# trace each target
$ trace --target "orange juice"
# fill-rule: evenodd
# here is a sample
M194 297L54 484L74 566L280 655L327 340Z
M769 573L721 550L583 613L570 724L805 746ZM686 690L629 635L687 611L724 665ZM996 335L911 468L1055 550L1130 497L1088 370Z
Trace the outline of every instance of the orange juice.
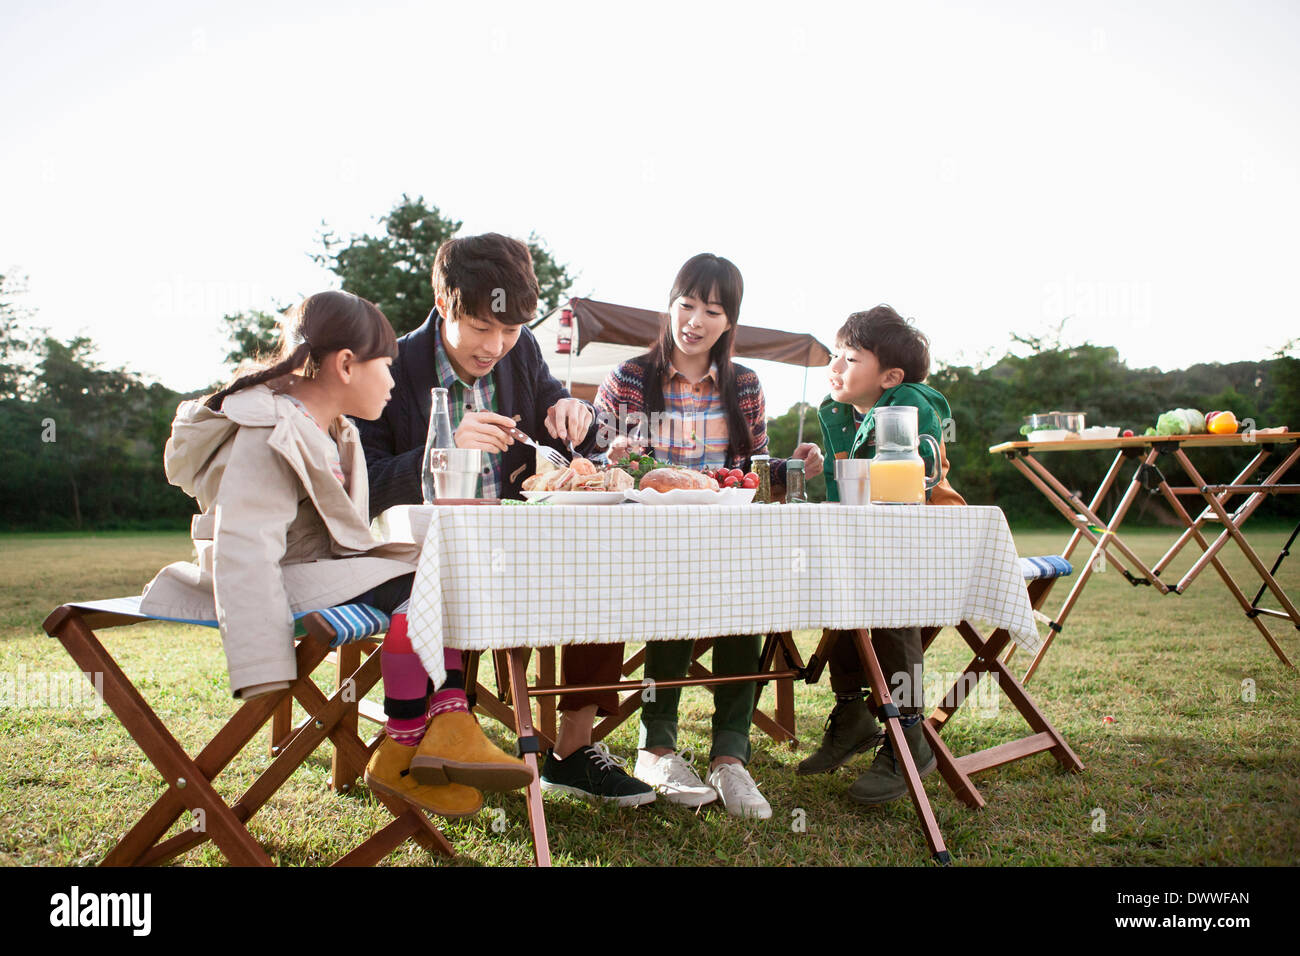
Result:
M919 457L914 460L898 460L872 461L870 465L870 494L872 502L907 503L923 503L925 499L925 464Z

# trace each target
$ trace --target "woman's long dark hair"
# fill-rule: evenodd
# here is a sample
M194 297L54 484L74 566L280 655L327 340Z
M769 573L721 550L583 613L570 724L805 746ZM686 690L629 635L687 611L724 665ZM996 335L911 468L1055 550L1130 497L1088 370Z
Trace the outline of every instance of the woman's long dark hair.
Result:
M743 289L742 274L732 262L712 254L702 253L691 258L679 270L669 298L669 309L680 296L690 295L704 303L712 301L720 304L731 325L710 349L710 361L717 366L719 391L728 427L729 440L727 452L728 460L747 458L755 442L751 430L740 408L732 356ZM645 409L648 414L665 410L664 386L675 343L670 315L659 340L642 359L646 363L645 386Z
M350 349L361 362L383 357L396 358L398 353L395 333L385 316L373 303L347 292L327 291L312 295L284 316L283 330L277 352L261 364L241 373L228 385L205 400L206 407L219 411L226 396L235 392L284 377L301 369L304 378L313 378L319 371L324 356L342 349Z

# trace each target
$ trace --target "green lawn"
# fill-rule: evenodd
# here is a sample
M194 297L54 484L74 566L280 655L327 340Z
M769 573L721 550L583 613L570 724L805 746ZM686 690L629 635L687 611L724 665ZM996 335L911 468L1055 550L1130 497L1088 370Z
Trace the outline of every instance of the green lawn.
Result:
M926 785L948 844L958 864L1193 865L1294 864L1300 856L1300 678L1277 660L1210 570L1184 596L1160 598L1108 571L1094 578L1029 689L1088 768L1082 775L1066 775L1044 754L976 777L989 805L974 812L957 803L936 773ZM928 858L909 800L869 810L848 803L842 793L868 763L864 757L830 777L796 778L792 769L803 755L756 733L752 772L776 812L769 822L744 822L713 806L699 813L660 802L637 810L605 809L566 799L547 802L554 862L562 865L921 864ZM56 706L0 708L0 864L94 864L161 792L161 779L108 710L79 697ZM70 657L39 626L47 613L65 600L136 593L161 564L190 557L184 533L119 533L84 538L62 535L0 535L0 678L31 688L38 675L74 671ZM232 713L220 643L214 630L142 624L106 632L105 643L164 721L193 753ZM389 815L362 787L342 797L327 791L328 748L320 750L252 820L252 832L283 864L325 864L387 821ZM444 825L463 865L527 864L532 856L522 800L516 795L492 795L478 817ZM1006 702L994 713L964 709L946 730L945 739L958 754L1023 735L1021 722ZM818 740L831 695L824 684L795 691L804 750ZM683 696L684 743L708 753L708 692L692 688ZM226 794L240 793L270 759L264 747L251 747L219 778ZM966 661L956 634L946 632L926 659L930 671L956 670ZM1064 544L1064 534L1017 534L1021 554L1053 553ZM1168 531L1132 534L1140 554L1152 561L1171 539ZM1245 560L1230 546L1223 556L1249 595L1258 584ZM608 741L615 754L635 758L635 724L629 721ZM1270 564L1286 537L1283 531L1257 531L1251 538ZM1300 554L1285 562L1279 577L1292 596L1300 600ZM1276 621L1273 630L1292 659L1300 660L1300 637ZM399 849L390 864L436 863L419 849ZM218 864L222 859L210 844L183 857L185 863ZM1048 602L1054 612L1067 591L1061 584ZM1244 680L1254 681L1254 701L1243 701ZM504 811L504 832L493 827L495 807ZM815 644L813 633L798 635L805 653ZM505 744L505 729L488 721L489 731Z

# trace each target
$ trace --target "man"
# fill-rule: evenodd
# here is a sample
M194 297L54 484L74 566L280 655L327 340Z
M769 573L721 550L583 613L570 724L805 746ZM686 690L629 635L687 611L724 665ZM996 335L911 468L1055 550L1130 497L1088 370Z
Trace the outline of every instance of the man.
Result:
M421 472L434 386L448 388L455 447L485 451L482 497L520 498L522 482L535 471L535 450L510 435L515 426L537 442L552 445L567 455L566 442L572 442L578 454L589 458L597 452L592 406L571 397L546 366L535 338L525 325L535 316L539 290L527 245L496 233L446 241L438 249L432 273L436 307L424 324L398 341L399 354L391 369L395 383L391 400L378 421L357 423L368 466L371 517L392 506L422 502ZM561 721L555 751L547 765L564 764L565 771L557 789L623 805L636 805L654 800L654 790L624 772L602 747L592 747L591 736L596 715L613 715L618 705L616 692L568 694L560 697ZM621 679L621 644L572 646L563 650L564 683L614 683Z

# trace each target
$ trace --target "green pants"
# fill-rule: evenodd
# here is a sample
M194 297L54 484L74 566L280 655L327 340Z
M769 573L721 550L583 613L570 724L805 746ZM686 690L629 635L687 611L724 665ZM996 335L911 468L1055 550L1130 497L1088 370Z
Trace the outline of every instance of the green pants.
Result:
M894 701L902 715L923 713L923 654L920 627L906 628L871 628L872 644ZM858 654L852 631L840 631L829 656L828 662L832 690L838 694L852 694L869 688L866 672Z
M714 703L710 760L723 756L731 756L748 763L751 753L749 732L756 703L755 684L751 682L737 682L712 687ZM640 748L667 747L676 750L680 688L653 688L653 699L645 700L641 709ZM718 676L758 672L762 643L760 635L718 637L712 648L713 673ZM644 674L650 680L669 680L686 676L692 654L694 641L653 641L647 643Z

